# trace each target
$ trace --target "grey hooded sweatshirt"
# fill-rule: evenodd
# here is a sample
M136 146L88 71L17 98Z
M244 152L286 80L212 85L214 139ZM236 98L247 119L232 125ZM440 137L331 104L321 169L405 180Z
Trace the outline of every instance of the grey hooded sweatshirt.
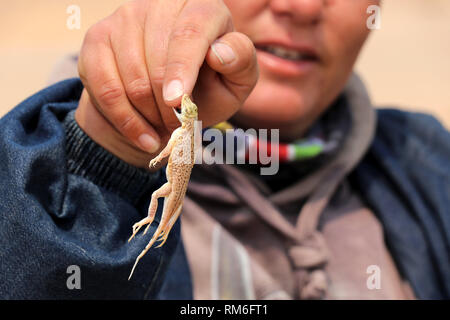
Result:
M195 166L192 175L182 214L182 237L191 270L194 290L194 298L199 299L400 299L413 298L413 294L407 283L402 280L384 242L382 227L373 213L363 202L347 181L347 175L359 162L371 143L375 127L375 113L363 84L357 76L352 76L343 93L349 113L350 123L344 139L337 152L320 166L286 186L273 190L261 176L238 166L224 164ZM296 166L304 165L300 161Z

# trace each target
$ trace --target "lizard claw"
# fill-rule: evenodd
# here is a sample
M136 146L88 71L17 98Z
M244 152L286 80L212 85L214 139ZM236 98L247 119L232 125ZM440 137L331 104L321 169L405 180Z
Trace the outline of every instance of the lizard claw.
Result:
M148 225L144 231L143 235L145 235L150 227L151 225L152 224L148 224Z
M158 163L159 162L157 158L155 158L151 160L149 164L149 168L155 168Z
M131 237L129 238L128 242L130 242L135 236L138 233L142 226L148 224L148 225L145 231L146 232L150 226L152 221L153 220L148 217L147 217L134 224L132 228L133 229L133 233Z

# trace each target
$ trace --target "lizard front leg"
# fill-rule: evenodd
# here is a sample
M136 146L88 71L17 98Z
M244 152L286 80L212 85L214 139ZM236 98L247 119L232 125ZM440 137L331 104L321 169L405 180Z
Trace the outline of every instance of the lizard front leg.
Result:
M149 168L154 168L157 164L170 155L175 145L176 140L178 135L178 129L176 129L172 134L166 146L156 157L151 160L149 164Z

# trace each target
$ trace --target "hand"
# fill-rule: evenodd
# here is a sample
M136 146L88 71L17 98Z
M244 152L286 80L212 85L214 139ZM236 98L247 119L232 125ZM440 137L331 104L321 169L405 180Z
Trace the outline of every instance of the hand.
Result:
M240 108L256 83L258 75L255 49L250 39L242 33L234 32L230 12L221 0L136 0L125 4L110 16L91 27L85 37L79 59L79 74L85 88L75 116L80 127L98 143L125 161L140 167L147 167L148 162L167 142L172 131L180 125L171 108L180 105L182 93L190 94L199 108L199 117L204 127L228 119Z

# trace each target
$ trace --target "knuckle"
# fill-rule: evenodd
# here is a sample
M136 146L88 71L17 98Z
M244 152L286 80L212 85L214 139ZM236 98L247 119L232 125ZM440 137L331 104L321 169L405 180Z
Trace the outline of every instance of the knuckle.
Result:
M166 67L164 66L153 67L149 75L152 83L154 84L161 85L163 83L166 71Z
M231 12L223 0L212 1L202 2L197 4L195 14L194 12L190 20L194 25L202 26L205 22L210 21L214 21L214 24L218 26L220 30L229 32L234 29Z
M103 21L100 22L90 27L86 33L85 38L85 43L89 43L96 44L103 41L107 36L110 32L109 26Z
M167 63L167 69L170 70L176 70L176 73L182 75L189 74L189 70L190 70L189 66L192 65L192 61L188 58L182 57L177 57L177 58Z
M146 100L152 97L152 92L150 82L148 79L143 78L139 78L135 80L134 80L128 84L126 89L127 93L127 96L133 101L140 101L145 99Z
M225 30L234 30L232 16L231 12L225 3L221 0L220 0L218 4L217 5L217 11L222 21L225 25Z
M184 24L183 26L178 27L173 30L170 37L172 41L188 41L199 38L203 37L199 24L191 22L191 23Z
M111 107L117 104L117 102L121 99L124 94L124 91L119 81L115 80L109 80L111 81L107 81L102 85L101 85L99 90L98 93L98 97L99 103L104 105L108 107Z
M85 44L91 41L90 40L94 41L93 40L93 39L98 33L98 28L96 24L88 28L88 30L87 30L84 38L84 42Z
M131 133L135 132L138 127L138 122L136 118L133 114L120 115L116 121L117 129L125 135L129 137Z
M133 23L140 17L143 10L142 6L142 2L139 3L135 1L128 1L130 2L126 2L119 7L114 14L118 19L120 21L123 23Z
M117 14L126 19L133 17L134 13L135 13L134 4L133 2L127 2L117 9L116 14Z

